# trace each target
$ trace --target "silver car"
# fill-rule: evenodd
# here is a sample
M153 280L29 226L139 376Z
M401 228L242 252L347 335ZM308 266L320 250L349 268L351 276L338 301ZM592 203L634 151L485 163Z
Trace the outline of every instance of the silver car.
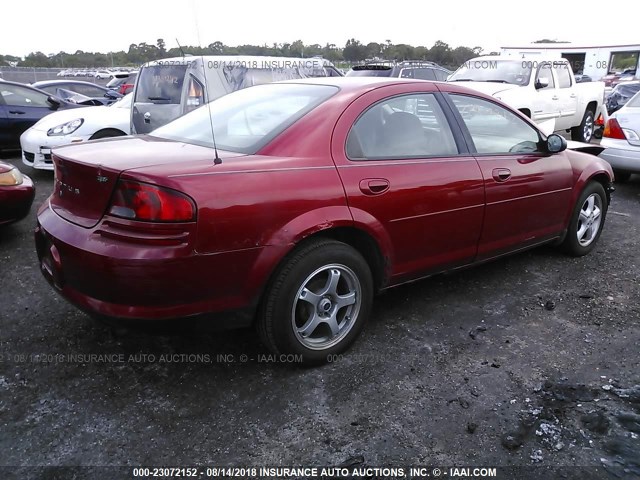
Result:
M614 170L616 182L626 182L633 173L640 174L640 92L637 92L622 108L611 115L606 123L601 144L605 149L599 156L609 162Z

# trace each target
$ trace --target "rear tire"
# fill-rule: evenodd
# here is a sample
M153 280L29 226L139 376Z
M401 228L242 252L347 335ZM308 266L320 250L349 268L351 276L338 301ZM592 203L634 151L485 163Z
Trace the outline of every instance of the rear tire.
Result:
M590 143L591 139L593 138L594 128L594 113L590 110L586 110L580 125L571 129L571 134L572 140L586 143Z
M602 185L595 181L593 181L588 184L580 195L575 205L570 221L566 237L562 245L563 249L569 254L573 256L582 256L587 254L593 249L599 238L603 229L608 208L607 196Z
M371 270L362 255L346 243L328 240L317 240L300 247L289 255L275 274L266 291L257 325L261 340L273 353L300 355L304 364L321 364L331 360L331 355L342 353L352 344L362 330L370 313L373 297L373 280Z
M628 181L629 180L631 176L631 172L623 171L614 169L614 174L615 180L613 180L617 183L624 183Z

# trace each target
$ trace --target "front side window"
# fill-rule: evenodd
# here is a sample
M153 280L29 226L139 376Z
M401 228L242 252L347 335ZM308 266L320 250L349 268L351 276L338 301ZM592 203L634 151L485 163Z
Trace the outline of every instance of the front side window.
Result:
M531 126L515 114L501 106L480 98L466 95L450 94L450 97L468 129L478 153L483 154L499 154L532 153L541 151L541 141L539 133Z
M352 160L399 159L458 155L458 150L447 120L434 95L430 94L414 94L392 97L379 102L370 107L356 120L349 133L346 146L347 157Z
M311 110L339 91L336 87L324 85L300 84L286 84L266 84L240 90L221 97L200 108L196 109L153 131L151 135L162 138L209 147L213 147L212 129L218 149L241 153L253 154Z
M7 106L28 107L52 107L47 101L47 96L37 91L14 85L4 84L0 86L0 94Z

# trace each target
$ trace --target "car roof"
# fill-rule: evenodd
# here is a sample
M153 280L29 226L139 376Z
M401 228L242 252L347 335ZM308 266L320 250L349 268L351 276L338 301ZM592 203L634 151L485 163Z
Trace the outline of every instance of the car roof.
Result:
M32 84L35 88L46 86L60 85L67 84L74 84L79 85L94 86L102 89L106 88L100 85L91 82L71 80L45 80L43 81L39 81Z
M276 83L294 83L313 84L333 86L346 90L354 90L363 87L388 85L409 83L422 84L426 82L437 83L441 84L446 82L428 81L405 78L387 77L364 76L362 77L320 77L297 79L282 81Z
M38 88L31 85L26 84L18 82L10 81L2 79L0 79L0 84L5 84L12 85L29 88L29 89L36 90L44 94L49 95L48 93L43 91Z

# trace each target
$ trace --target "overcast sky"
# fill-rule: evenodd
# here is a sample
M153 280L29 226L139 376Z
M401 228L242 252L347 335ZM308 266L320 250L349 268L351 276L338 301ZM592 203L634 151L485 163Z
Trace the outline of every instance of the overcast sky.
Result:
M435 41L442 40L452 46L480 46L487 52L502 46L515 46L544 38L570 41L576 45L607 45L640 43L640 35L635 27L640 17L640 0L625 2L622 12L607 11L606 3L573 1L539 0L528 2L489 0L467 0L438 2L398 0L393 1L301 0L181 0L130 0L122 2L108 2L93 0L67 0L60 2L46 0L3 1L0 34L0 54L23 56L33 51L41 51L47 54L63 51L72 53L78 50L101 52L127 50L131 43L155 43L158 38L163 38L168 48L176 46L176 38L184 45L207 45L218 40L227 45L289 43L299 39L306 44L320 44L333 43L341 47L352 37L364 43L390 40L395 44L404 43L431 47ZM200 43L196 31L196 17L200 33Z

